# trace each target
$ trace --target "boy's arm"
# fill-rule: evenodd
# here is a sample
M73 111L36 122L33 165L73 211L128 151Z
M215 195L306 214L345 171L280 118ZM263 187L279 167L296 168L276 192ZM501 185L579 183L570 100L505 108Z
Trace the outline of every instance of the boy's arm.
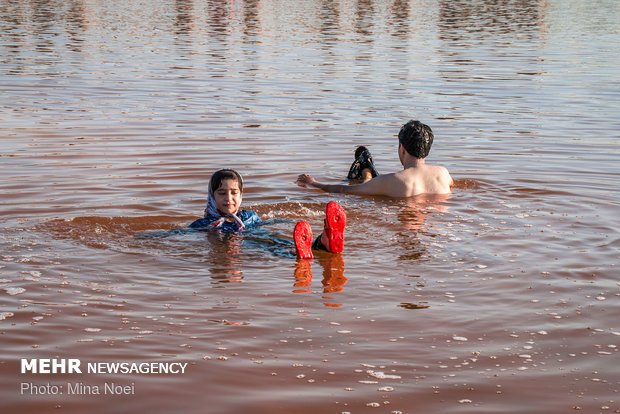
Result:
M385 175L376 177L369 181L364 183L351 185L347 184L324 184L317 181L311 176L306 174L302 174L298 178L297 182L301 185L305 184L322 190L327 192L336 193L344 193L362 195L390 195L389 188L386 184Z

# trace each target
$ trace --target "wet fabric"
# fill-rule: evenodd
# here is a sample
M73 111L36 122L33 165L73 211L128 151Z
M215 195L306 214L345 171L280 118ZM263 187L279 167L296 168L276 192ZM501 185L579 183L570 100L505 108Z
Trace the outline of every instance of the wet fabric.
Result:
M241 210L237 212L236 216L243 225L241 227L237 221L222 220L222 216L208 215L204 218L195 221L189 225L189 228L211 230L220 230L226 232L238 231L261 224L263 222L255 211L247 210ZM213 225L217 223L217 227Z
M317 250L329 252L329 251L326 246L325 247L321 240L321 235L319 235L314 241L312 245L312 250Z
M375 167L369 150L364 147L359 147L356 153L359 152L359 154L355 160L352 164L347 175L347 179L361 179L363 170L368 168L371 172L373 178L379 175Z

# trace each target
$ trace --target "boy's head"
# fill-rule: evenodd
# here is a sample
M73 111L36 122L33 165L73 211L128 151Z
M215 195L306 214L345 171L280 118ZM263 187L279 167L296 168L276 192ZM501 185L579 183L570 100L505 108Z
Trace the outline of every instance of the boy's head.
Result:
M432 145L434 136L430 127L416 120L411 120L403 125L398 133L399 143L403 146L407 153L416 158L426 158Z

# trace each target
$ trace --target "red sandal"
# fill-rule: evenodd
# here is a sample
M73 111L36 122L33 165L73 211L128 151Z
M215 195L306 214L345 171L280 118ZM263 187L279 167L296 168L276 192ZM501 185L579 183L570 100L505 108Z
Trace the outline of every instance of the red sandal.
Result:
M340 253L343 251L344 243L344 231L346 224L346 213L340 204L332 201L327 204L324 232L329 241L329 246L326 246L331 253Z
M300 259L311 259L314 257L312 253L312 243L313 241L312 230L308 222L304 221L300 221L300 222L296 224L294 231L294 240L296 251L297 257Z

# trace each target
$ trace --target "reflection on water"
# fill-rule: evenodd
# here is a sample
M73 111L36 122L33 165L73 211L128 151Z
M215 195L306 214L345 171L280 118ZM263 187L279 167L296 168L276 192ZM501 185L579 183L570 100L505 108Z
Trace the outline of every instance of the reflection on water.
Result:
M335 297L327 294L341 292L349 279L344 275L345 265L343 256L339 254L333 254L318 252L318 261L322 269L323 278L321 282L323 289L323 294L322 298L326 300L325 305L329 307L340 307L343 303L334 303L330 301L335 299ZM297 260L294 274L295 280L293 293L312 293L313 274L312 269L312 260Z
M457 0L455 1L439 1L439 14L438 25L442 39L451 42L457 42L461 45L466 44L466 40L484 39L490 35L506 35L513 36L517 33L521 34L528 39L538 40L541 30L546 30L545 23L550 2L537 0L515 1L511 4L487 3L470 0Z
M205 405L226 413L409 412L547 412L618 412L617 393L617 271L620 224L617 213L619 97L617 81L619 3L615 1L539 0L502 1L359 0L111 1L40 1L0 2L0 163L2 167L0 221L0 330L3 339L0 387L5 412L98 411L200 412ZM308 172L327 183L343 180L357 145L367 145L381 173L399 170L396 132L411 117L425 121L436 133L428 163L447 166L456 182L453 195L402 200L329 194L295 186L296 175ZM76 378L19 375L19 359L54 356L92 361L189 361L185 376L82 376L84 383L107 381L136 383L136 395L113 399L102 396L24 396L17 393L18 381L63 383ZM245 176L244 208L255 210L268 224L250 233L222 235L185 229L203 211L209 174L222 167L236 168ZM325 203L336 199L348 212L343 255L317 254L314 260L296 261L292 244L292 224L302 219L321 229Z

